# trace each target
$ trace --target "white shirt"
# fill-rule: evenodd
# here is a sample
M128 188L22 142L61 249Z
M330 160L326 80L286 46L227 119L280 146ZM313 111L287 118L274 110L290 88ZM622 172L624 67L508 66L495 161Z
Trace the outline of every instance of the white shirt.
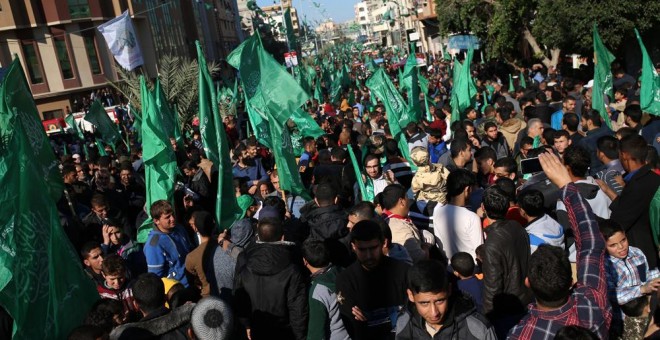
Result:
M609 207L612 201L599 187L598 191L595 197L590 199L585 197L585 198L592 209L593 213L597 216L604 219L609 219L611 214ZM575 183L585 183L593 185L597 187L598 186L593 177L589 176L585 178L587 179L575 181ZM566 211L565 206L561 200L559 200L556 206L556 210L561 210Z
M475 249L483 243L483 233L479 217L473 212L465 208L449 204L443 205L438 204L435 208L433 214L433 220L434 232L441 242L443 251L449 260L457 252L467 252L476 260Z
M564 231L562 226L555 220L545 213L543 216L533 221L525 227L530 239L530 247L531 253L534 253L537 248L542 244L547 244L565 249L564 238Z

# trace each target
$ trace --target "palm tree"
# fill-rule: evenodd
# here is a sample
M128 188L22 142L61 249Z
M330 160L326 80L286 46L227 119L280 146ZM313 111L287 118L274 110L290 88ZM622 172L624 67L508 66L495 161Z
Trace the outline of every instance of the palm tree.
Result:
M198 64L196 60L172 55L166 55L160 59L158 72L158 76L161 86L170 105L176 104L178 108L179 119L182 130L191 123L192 119L198 112ZM127 71L122 68L117 68L120 80L116 82L111 82L111 85L119 91L127 98L135 109L141 110L140 91L139 74L135 72ZM219 64L210 61L207 65L211 74L219 72L220 70Z

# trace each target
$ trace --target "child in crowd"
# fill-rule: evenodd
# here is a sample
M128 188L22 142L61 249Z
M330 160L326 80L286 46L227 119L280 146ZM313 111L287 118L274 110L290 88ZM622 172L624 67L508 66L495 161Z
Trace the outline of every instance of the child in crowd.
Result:
M101 298L117 300L122 302L125 319L132 313L138 313L134 300L131 285L128 279L128 272L124 260L118 254L112 254L105 258L102 265L102 274L105 281L101 284L97 284L97 290Z
M453 269L453 273L459 280L457 283L459 290L465 294L469 295L473 300L478 311L483 312L483 300L482 296L483 286L483 282L474 275L475 264L474 260L470 254L465 252L457 252L451 259L451 268Z
M447 192L446 185L449 174L449 170L440 164L430 164L428 150L424 147L418 146L411 149L411 159L418 168L412 180L411 189L417 200L424 201L434 201L443 205L447 203Z
M657 268L649 270L646 258L642 251L638 248L629 246L628 240L624 231L621 226L610 220L599 220L600 230L605 240L608 254L606 257L605 266L608 284L608 288L612 302L621 305L625 304L639 297L655 292L660 286L660 273Z
M656 269L649 270L646 258L642 251L638 248L630 246L625 233L621 226L610 220L599 219L599 227L606 244L605 268L609 299L613 308L613 319L609 334L616 335L621 333L624 320L624 316L622 312L622 306L638 298L655 292L660 286L660 272Z

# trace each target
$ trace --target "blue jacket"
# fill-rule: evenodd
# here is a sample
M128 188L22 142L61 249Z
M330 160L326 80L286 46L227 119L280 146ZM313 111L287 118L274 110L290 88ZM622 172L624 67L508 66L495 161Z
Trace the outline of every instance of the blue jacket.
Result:
M557 131L562 130L562 125L563 117L564 113L563 110L560 110L553 113L552 112L551 119L551 127Z
M174 279L180 282L188 288L188 282L185 273L185 259L191 248L186 232L182 226L177 225L169 234L164 233L155 228L149 233L148 238L144 246L144 252L147 262L148 272L153 273L161 277L166 277Z

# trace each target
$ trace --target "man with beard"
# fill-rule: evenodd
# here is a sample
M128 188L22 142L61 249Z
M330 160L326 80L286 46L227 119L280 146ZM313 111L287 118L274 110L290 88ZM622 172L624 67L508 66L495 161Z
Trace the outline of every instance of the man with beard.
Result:
M581 119L582 130L587 134L577 145L586 149L589 153L591 162L590 165L590 172L596 170L603 165L597 156L597 141L600 137L608 135L613 135L612 131L606 126L605 127L598 112L594 110L583 112Z
M365 171L367 176L366 181L366 185L367 197L374 197L384 190L386 186L395 182L395 177L391 170L386 172L383 172L380 162L379 156L374 154L368 154L364 160Z
M241 143L234 149L234 157L237 161L233 168L233 177L246 180L249 194L254 195L257 190L259 182L268 180L268 175L260 160L251 155L245 144Z
M345 327L352 339L393 339L397 313L405 304L405 281L408 265L383 254L384 236L379 224L372 220L364 220L355 224L351 231L351 246L358 260L338 275L336 282L337 300L339 308Z

